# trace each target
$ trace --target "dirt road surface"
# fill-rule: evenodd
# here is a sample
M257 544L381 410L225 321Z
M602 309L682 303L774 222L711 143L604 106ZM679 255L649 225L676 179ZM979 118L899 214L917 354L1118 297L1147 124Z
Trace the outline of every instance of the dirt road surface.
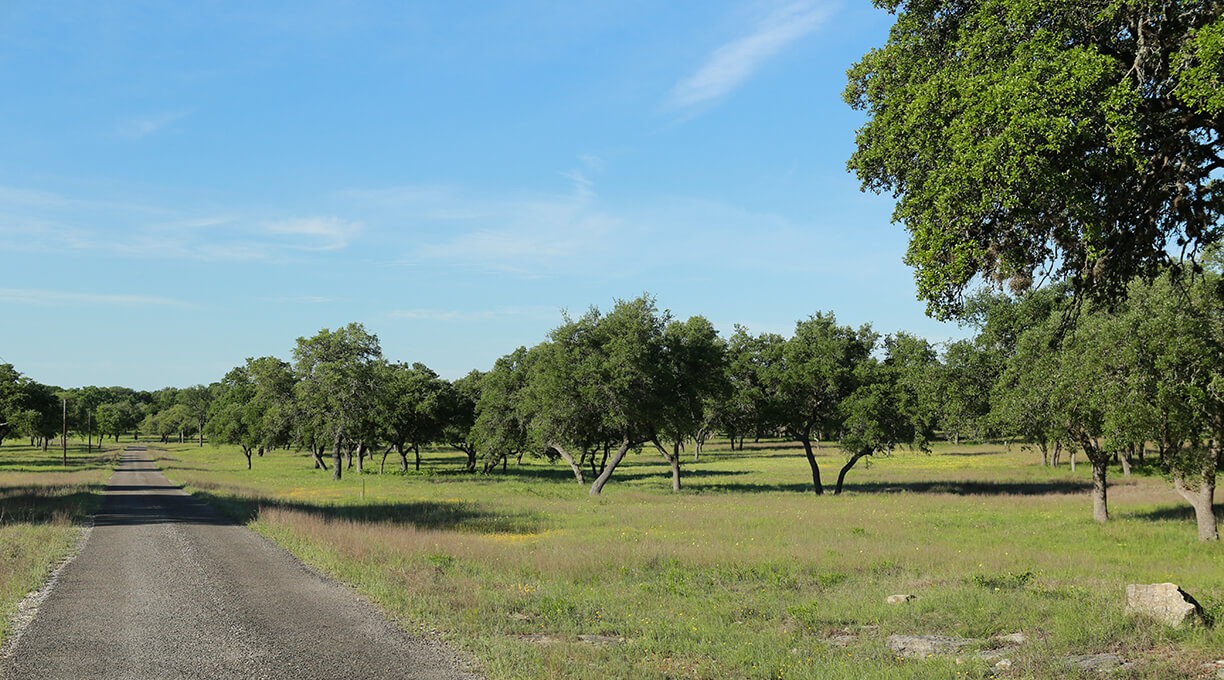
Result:
M320 576L260 536L234 523L170 483L142 450L126 450L115 474L88 540L78 557L68 564L7 659L0 663L0 678L79 679L261 678L276 679L416 678L434 680L472 678L441 644L411 637L341 585Z

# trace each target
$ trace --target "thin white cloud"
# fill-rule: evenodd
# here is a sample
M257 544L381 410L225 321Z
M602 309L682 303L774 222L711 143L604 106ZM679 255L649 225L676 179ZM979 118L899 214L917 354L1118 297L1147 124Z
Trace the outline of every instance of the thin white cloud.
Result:
M460 310L416 309L394 310L389 313L390 317L396 319L457 322L470 321L479 321L500 318L524 316L540 318L551 318L559 316L559 310L551 307L535 306L533 307L505 307L493 310L480 310L476 311Z
M287 261L306 253L336 251L347 247L362 231L362 223L333 216L310 216L281 219L259 217L210 208L206 213L154 205L65 195L41 189L0 185L0 252L37 252L90 251L136 258L169 258L214 261Z
M293 296L289 297L281 297L265 298L266 301L275 303L298 304L326 304L341 301L341 298L321 296Z
M506 204L498 221L505 224L457 235L449 240L417 247L416 254L420 259L445 260L533 277L544 277L576 266L586 268L597 253L611 250L610 240L619 225L619 220L586 207L583 202L568 198L555 200Z
M266 223L263 228L269 233L280 236L305 237L308 242L292 244L291 247L303 250L325 251L343 249L362 231L359 223L342 220L336 217L311 217L277 221Z
M811 0L800 0L779 5L767 14L751 33L726 43L714 50L693 74L677 83L670 92L667 102L667 108L685 109L723 97L746 81L768 61L789 46L817 30L832 13L832 6Z
M220 226L234 222L235 218L231 216L215 216L211 217L191 218L168 223L162 226L168 229L201 229Z
M351 189L337 193L337 198L393 211L400 218L408 217L435 220L471 220L491 217L494 213L480 201L474 201L460 188L447 185L426 184L402 186L380 189Z
M174 122L187 116L191 112L185 111L175 111L129 117L120 121L117 127L117 131L121 136L131 139L141 139L157 132Z
M185 302L168 298L139 295L83 293L29 289L0 288L0 302L12 304L20 304L42 306L56 306L82 304L124 306L188 306Z
M580 158L582 167L559 173L570 181L569 193L525 198L492 198L452 189L443 194L428 193L430 212L435 218L453 222L460 220L475 228L451 235L443 240L418 245L413 254L416 260L445 261L531 277L544 277L579 267L583 268L598 254L615 250L614 235L622 225L620 220L599 209L594 183L588 174L600 170L603 161L593 156L584 156ZM400 195L413 196L416 192L403 190Z

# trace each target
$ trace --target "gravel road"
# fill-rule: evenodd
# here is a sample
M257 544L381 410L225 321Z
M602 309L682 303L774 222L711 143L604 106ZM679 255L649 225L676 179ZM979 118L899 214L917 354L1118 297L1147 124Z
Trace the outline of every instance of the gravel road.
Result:
M284 551L247 529L235 524L170 483L143 451L128 449L112 479L94 527L79 556L63 569L54 587L0 669L2 678L75 679L265 678L269 679L414 678L434 680L468 678L453 654L436 642L414 638L389 622L369 604L340 585L313 572Z

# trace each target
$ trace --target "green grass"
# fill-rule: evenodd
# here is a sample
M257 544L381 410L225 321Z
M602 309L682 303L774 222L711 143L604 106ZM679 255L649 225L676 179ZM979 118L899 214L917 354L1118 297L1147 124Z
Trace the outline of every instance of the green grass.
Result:
M45 452L19 441L6 441L0 448L0 641L7 636L19 602L30 592L42 586L55 565L71 551L80 535L82 526L97 509L115 461L114 453L99 452L95 445L93 453L87 452L85 443L69 442L68 465L63 467L61 449L53 448Z
M336 484L303 455L275 451L255 460L252 472L236 450L173 444L159 455L168 476L321 569L362 591L408 628L434 629L461 647L492 678L989 678L1073 678L1059 659L1066 654L1113 652L1140 662L1129 678L1191 677L1224 647L1222 628L1171 631L1123 615L1126 583L1176 581L1224 621L1224 548L1199 544L1190 512L1158 476L1113 477L1109 494L1114 521L1103 527L1091 521L1088 467L1044 469L1035 453L987 446L938 446L933 456L903 452L851 472L842 497L815 497L802 451L784 442L764 442L743 452L711 445L700 462L685 461L684 492L671 493L668 466L658 455L630 455L600 498L590 498L564 467L533 460L488 477L458 474L460 457L444 451L427 451L422 473L350 474ZM982 638L1021 631L1030 637L1004 673L974 658L897 661L884 646L888 634L931 634ZM826 479L834 478L842 455L826 446L820 458ZM622 645L590 644L578 635L625 637ZM883 603L892 593L912 593L920 599L901 606ZM829 644L836 635L853 635L845 647ZM532 634L553 636L543 644L518 637Z

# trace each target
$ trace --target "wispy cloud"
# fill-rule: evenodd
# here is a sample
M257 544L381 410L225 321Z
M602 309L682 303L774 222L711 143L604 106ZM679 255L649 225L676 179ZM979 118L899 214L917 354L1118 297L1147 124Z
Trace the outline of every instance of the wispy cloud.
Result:
M141 139L159 131L172 123L189 115L190 111L175 111L129 117L118 122L117 131L121 136L131 139Z
M670 92L666 106L672 109L685 109L723 97L746 81L768 61L789 46L818 29L832 12L833 6L812 0L801 0L775 6L756 26L752 32L722 45L713 51L693 74L677 83Z
M0 185L0 251L35 252L91 251L137 258L176 258L215 261L285 261L302 257L306 253L324 253L344 249L362 234L363 223L331 215L311 215L280 218L249 214L240 206L231 206L232 210L211 206L205 211L66 195L38 189Z
M476 200L460 187L437 184L424 184L375 189L351 189L336 193L338 199L394 211L397 216L433 220L472 220L492 217L494 213L486 206L487 201Z
M615 247L613 236L620 226L619 220L601 210L591 175L600 171L603 162L595 156L582 156L577 168L560 173L570 184L569 191L550 194L495 196L455 187L426 186L344 192L343 197L370 208L392 211L397 219L412 218L421 228L422 234L432 232L441 236L424 236L407 257L408 262L441 262L532 277L542 277L579 267L586 268L598 253L606 254Z
M338 302L342 300L342 298L321 296L291 296L289 297L279 297L265 298L265 301L269 302L287 304L324 304Z
M559 316L559 310L555 308L540 306L530 307L507 307L491 310L457 310L417 309L395 310L389 313L389 317L397 319L458 322L471 321L479 321L500 318L527 316L537 318L551 318Z
M342 220L336 217L311 217L270 222L263 225L266 231L271 234L281 236L306 237L307 242L293 244L291 247L303 250L312 250L321 251L336 250L346 247L360 232L362 227L359 223Z
M12 304L20 304L42 306L58 306L82 304L124 306L187 306L186 302L168 298L139 295L83 293L29 289L0 288L0 302Z

